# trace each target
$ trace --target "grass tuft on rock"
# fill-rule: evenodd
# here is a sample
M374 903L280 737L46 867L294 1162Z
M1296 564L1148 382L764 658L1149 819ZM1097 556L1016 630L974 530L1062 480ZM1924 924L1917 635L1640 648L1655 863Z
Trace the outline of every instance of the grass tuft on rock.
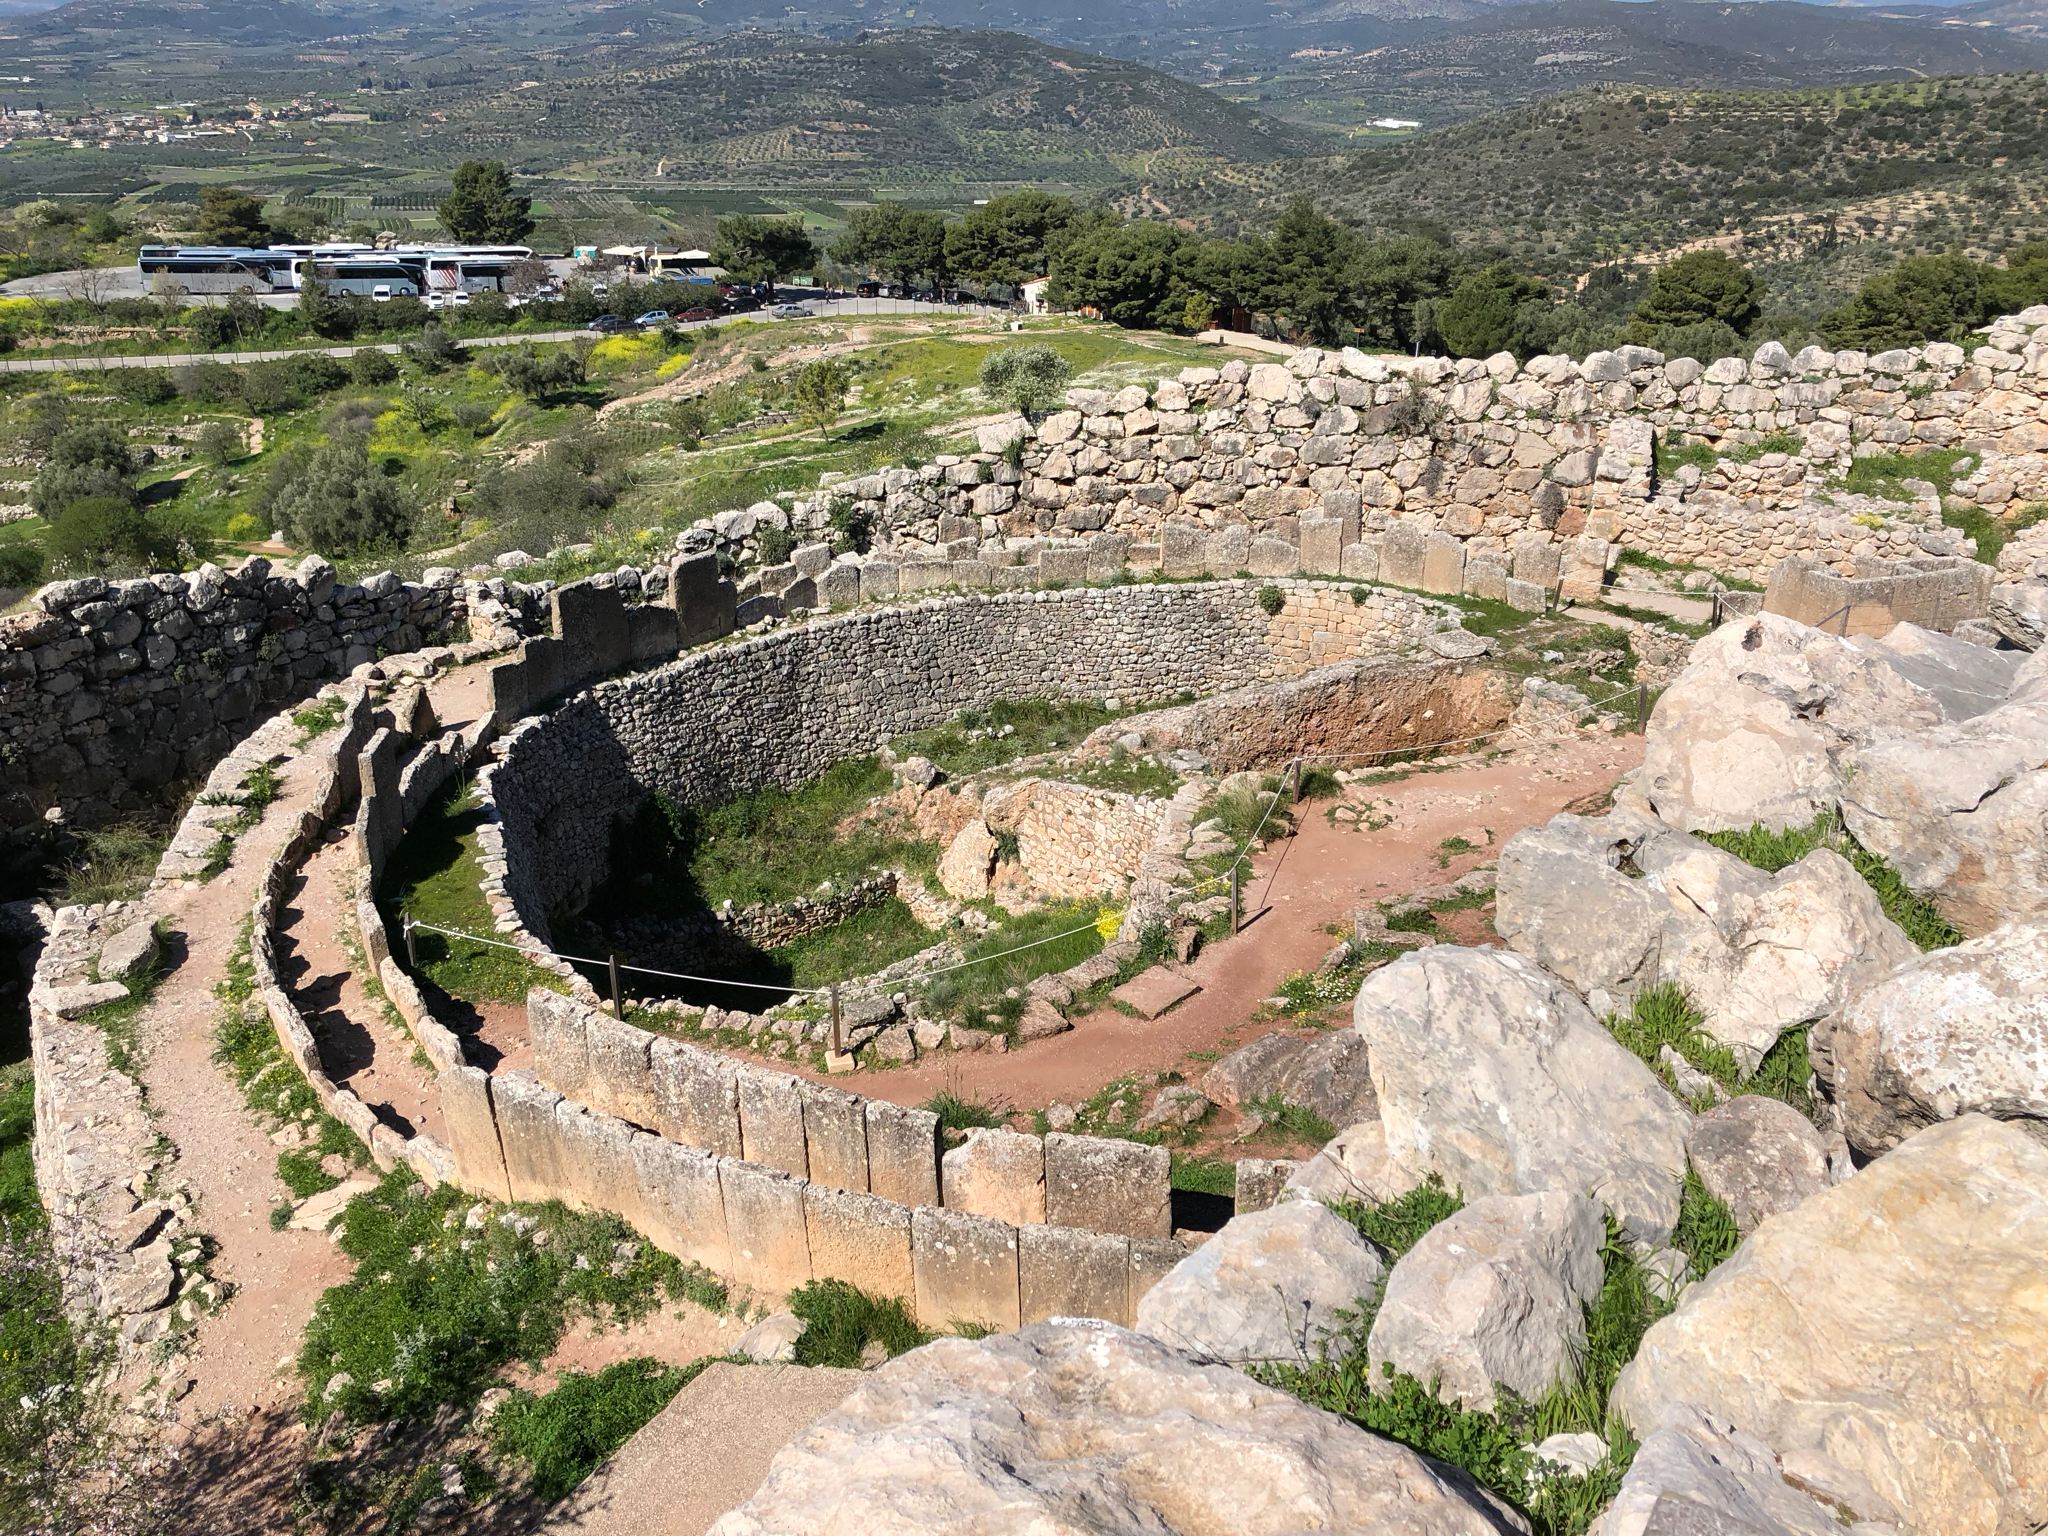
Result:
M900 1298L874 1296L845 1281L824 1278L797 1288L788 1295L788 1310L808 1325L796 1344L796 1360L799 1365L857 1368L870 1363L862 1358L871 1345L879 1344L891 1359L930 1341L933 1335L919 1327Z
M1688 1165L1682 1190L1680 1214L1672 1235L1673 1246L1687 1254L1691 1276L1700 1280L1737 1250L1742 1236L1728 1206L1708 1191L1696 1170Z
M1393 1260L1405 1255L1434 1226L1463 1208L1462 1192L1447 1192L1440 1175L1432 1173L1424 1182L1401 1196L1377 1204L1355 1201L1338 1202L1331 1208L1358 1229L1361 1235Z
M1701 832L1694 835L1768 873L1776 874L1820 847L1830 848L1846 859L1872 888L1885 912L1923 952L1962 943L1963 935L1944 919L1932 902L1912 891L1896 870L1880 857L1864 848L1845 827L1838 808L1818 815L1810 825L1774 831L1754 822L1747 831Z

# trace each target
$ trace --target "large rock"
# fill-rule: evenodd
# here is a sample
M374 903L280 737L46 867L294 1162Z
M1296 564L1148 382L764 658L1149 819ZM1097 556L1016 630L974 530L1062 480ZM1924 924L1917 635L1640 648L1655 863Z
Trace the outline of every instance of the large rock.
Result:
M1438 1396L1484 1413L1494 1410L1497 1383L1531 1401L1573 1375L1586 1343L1583 1306L1600 1293L1605 1222L1599 1206L1582 1196L1555 1191L1542 1194L1490 1197L1473 1202L1427 1232L1390 1272L1369 1338L1369 1363L1376 1377L1384 1363L1438 1387Z
M1884 662L1840 638L1767 612L1747 621L1724 625L1695 645L1689 664L1659 699L1646 730L1644 770L1637 784L1659 816L1686 831L1745 829L1757 821L1775 830L1805 824L1836 803L1850 753L1883 735L1933 726L1945 718L1937 699Z
M2027 1123L2048 1141L2048 917L2034 917L1955 947L1914 958L1864 993L1812 1037L1810 1054L1842 1116L1843 1130L1851 1144L1869 1155L1884 1152L1927 1126L1973 1112Z
M1844 822L1864 846L1887 860L1913 890L1929 897L1951 924L1968 936L1985 934L2001 922L2048 910L2048 838L2042 835L2048 804L2048 693L2040 690L1974 718L1867 745L1853 753L1854 775L1841 793Z
M1543 826L1518 830L1502 847L1497 872L1495 931L1512 947L1584 992L1597 987L1628 994L1657 981L1670 905L1644 878L1643 854L1674 837L1670 828L1652 818L1620 810L1597 819L1562 813Z
M1665 1240L1677 1218L1689 1114L1643 1063L1621 1046L1566 987L1519 954L1439 945L1404 957L1367 977L1354 1006L1354 1025L1367 1042L1389 1159L1411 1185L1433 1172L1468 1198L1559 1190L1589 1195L1612 1211L1632 1238Z
M1883 663L1915 685L1933 695L1947 721L1961 721L1989 711L2004 703L2023 658L2019 653L1999 651L1907 623L1896 624L1884 637L1852 636L1848 644Z
M1842 1183L1763 1223L1735 1254L1687 1292L1677 1311L1652 1327L1610 1401L1640 1436L1662 1425L1674 1404L1688 1403L1763 1440L1783 1458L1815 1451L1846 1469L1899 1510L1913 1529L1943 1536L2012 1536L2048 1523L2048 1413L2043 1413L2042 1361L2048 1361L2048 1307L2043 1254L2048 1252L2048 1148L2011 1126L1973 1115L1926 1130Z
M1704 1016L1704 1029L1752 1070L1785 1030L1825 1018L1920 950L1885 913L1873 889L1841 855L1819 848L1772 877L1713 847L1698 845L1651 877L1665 891L1685 942L1665 944L1662 978L1680 984Z
M898 1536L1146 1532L1177 1536L1287 1536L1306 1531L1368 1531L1393 1536L1504 1536L1528 1526L1467 1476L1223 1366L1197 1364L1148 1338L1110 1325L1060 1322L976 1341L943 1338L866 1375L848 1398L778 1453L757 1493L710 1528L713 1536L783 1536L797 1532Z
M1725 1422L1717 1422L1686 1404L1674 1404L1659 1427L1644 1439L1612 1503L1591 1528L1589 1536L1839 1536L1845 1535L1833 1512L1788 1483L1769 1447Z
M2048 644L2048 582L2034 581L1993 586L1989 619L2009 642L2029 651L2038 651Z
M962 826L938 861L937 874L941 887L954 897L966 900L978 900L989 895L991 877L996 862L997 842L986 826L978 819Z
M1357 1122L1341 1131L1312 1158L1292 1169L1284 1184L1284 1193L1332 1204L1349 1201L1376 1205L1405 1193L1418 1182L1392 1163L1387 1150L1385 1127L1378 1119Z
M1694 1122L1687 1145L1689 1159L1707 1191L1728 1206L1741 1233L1749 1234L1766 1218L1791 1209L1831 1185L1828 1146L1807 1118L1780 1100L1744 1094L1703 1113Z
M1136 1310L1133 1324L1139 1331L1201 1359L1230 1362L1314 1360L1324 1337L1340 1329L1339 1311L1355 1310L1360 1298L1376 1292L1384 1272L1380 1258L1354 1227L1318 1203L1289 1200L1263 1211L1237 1216L1144 1294Z
M1287 1103L1303 1106L1336 1125L1372 1118L1376 1111L1365 1045L1353 1032L1338 1032L1311 1039L1282 1032L1259 1038L1218 1061L1204 1077L1203 1088L1209 1099L1239 1107L1277 1095Z

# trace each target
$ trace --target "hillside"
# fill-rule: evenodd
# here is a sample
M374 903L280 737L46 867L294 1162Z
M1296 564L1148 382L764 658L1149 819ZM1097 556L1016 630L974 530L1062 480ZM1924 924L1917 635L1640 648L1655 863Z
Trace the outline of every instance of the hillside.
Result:
M1290 198L1309 194L1326 210L1373 229L1427 227L1473 245L1490 246L1559 275L1583 272L1599 262L1741 233L1753 258L1843 268L1845 283L1860 259L1958 245L1982 256L2048 233L2048 77L2026 74L1774 94L1586 90L1354 153L1150 184L1149 195L1181 216L1221 229L1263 220Z
M1598 83L1670 88L1772 90L2048 67L2048 43L1988 25L1950 25L1939 15L1902 14L1774 0L1708 5L1697 0L1561 0L1501 9L1442 33L1387 47L1315 50L1317 57L1291 59L1275 74L1223 85L1224 93L1271 112L1308 121L1350 125L1388 114L1437 125Z

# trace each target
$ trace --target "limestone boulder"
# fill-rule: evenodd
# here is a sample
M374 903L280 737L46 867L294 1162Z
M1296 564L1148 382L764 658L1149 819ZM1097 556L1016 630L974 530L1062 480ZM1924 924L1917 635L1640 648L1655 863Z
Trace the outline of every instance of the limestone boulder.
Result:
M1828 1145L1806 1117L1778 1099L1742 1094L1703 1113L1694 1121L1687 1145L1689 1160L1708 1192L1728 1206L1740 1231L1747 1235L1768 1217L1791 1209L1831 1185Z
M1597 819L1563 813L1544 825L1518 831L1502 846L1497 872L1495 930L1507 943L1583 993L1597 987L1628 994L1658 980L1668 905L1643 879L1643 855L1675 838L1670 828L1648 816L1619 810Z
M2042 832L2048 804L2048 694L2038 694L1970 719L1864 745L1850 756L1855 772L1841 795L1844 823L1865 847L1885 858L1913 890L1930 898L1950 923L1968 936L1986 933L2003 921L2048 910L2048 839Z
M1266 1210L1237 1216L1142 1296L1133 1319L1137 1330L1197 1359L1235 1363L1250 1361L1306 1361L1316 1359L1323 1340L1341 1327L1340 1311L1352 1311L1379 1287L1385 1269L1377 1253L1350 1223L1312 1201L1285 1201Z
M1909 623L1898 623L1883 637L1851 636L1848 645L1880 661L1934 697L1948 722L1969 719L1998 707L2005 701L2024 657L2020 653L1995 650L1950 635L1929 631Z
M1376 1119L1351 1124L1328 1143L1312 1158L1292 1169L1284 1184L1284 1193L1327 1203L1351 1201L1370 1204L1388 1201L1414 1187L1416 1180L1395 1167L1388 1155L1385 1126Z
M1501 1385L1532 1401L1573 1374L1586 1342L1583 1307L1602 1289L1605 1224L1599 1205L1580 1195L1556 1191L1541 1194L1490 1197L1474 1201L1426 1233L1389 1273L1369 1339L1369 1362L1376 1380L1384 1364L1438 1386L1438 1396L1478 1411L1492 1412Z
M1674 919L1669 935L1683 934L1683 942L1666 942L1661 976L1682 986L1704 1016L1704 1029L1752 1070L1786 1030L1830 1016L1866 988L1921 952L1885 913L1874 890L1840 854L1819 848L1772 877L1719 850L1700 843L1650 878L1666 894Z
M937 873L941 886L951 895L962 900L979 900L989 895L997 851L997 840L981 821L975 819L960 829L939 859Z
M1149 1532L1182 1536L1286 1536L1305 1531L1368 1531L1393 1536L1505 1536L1528 1525L1459 1470L1429 1459L1224 1366L1199 1364L1143 1335L1105 1324L1049 1322L981 1340L941 1339L865 1375L846 1399L778 1452L757 1492L711 1527L712 1536L782 1536L794 1532L857 1532L864 1536L995 1536L999 1533Z
M1667 1238L1677 1217L1690 1115L1643 1063L1621 1046L1568 988L1522 955L1441 945L1407 955L1367 977L1354 1004L1354 1025L1367 1044L1390 1164L1411 1185L1434 1173L1469 1199L1557 1190L1588 1195L1612 1211L1630 1237L1658 1243Z
M1280 1033L1261 1037L1218 1061L1203 1078L1208 1097L1238 1107L1277 1096L1286 1102L1308 1108L1324 1119L1343 1126L1377 1114L1364 1043L1354 1033L1340 1032L1312 1038Z
M2042 1362L2048 1359L2048 1306L2043 1306L2043 1254L2048 1252L2048 1146L2008 1124L1972 1115L1921 1132L1845 1181L1764 1222L1731 1258L1687 1291L1676 1312L1654 1325L1617 1383L1610 1404L1641 1437L1662 1426L1675 1405L1687 1404L1754 1437L1784 1459L1816 1452L1866 1485L1900 1513L1905 1529L1948 1536L2010 1536L2048 1524L2048 1415L2042 1411Z
M1659 699L1646 729L1645 762L1638 786L1660 817L1685 831L1745 829L1755 822L1777 830L1806 823L1836 803L1852 751L1887 734L1926 728L1945 718L1936 699L1885 663L1841 639L1781 616L1763 612L1747 622L1724 625L1695 645L1689 663Z
M2005 639L2027 651L2038 651L2048 644L2048 582L2030 581L1993 586L1989 618Z
M1686 1404L1674 1404L1658 1427L1644 1439L1612 1503L1591 1528L1588 1536L1647 1536L1648 1532L1711 1536L1845 1536L1833 1511L1787 1482L1769 1445Z
M156 968L161 955L161 948L156 936L154 923L146 919L130 924L107 939L101 948L98 960L99 975L105 980L120 982L140 979Z
M1857 998L1813 1037L1809 1053L1842 1117L1842 1129L1852 1145L1867 1154L1883 1153L1927 1126L1973 1113L2029 1125L2048 1141L2048 915L2010 924L1980 939L1913 958Z

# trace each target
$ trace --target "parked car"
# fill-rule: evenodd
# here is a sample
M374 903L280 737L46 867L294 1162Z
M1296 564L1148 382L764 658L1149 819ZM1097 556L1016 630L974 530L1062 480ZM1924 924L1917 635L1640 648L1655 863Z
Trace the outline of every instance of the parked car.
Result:
M698 307L683 312L675 318L684 323L690 322L709 321L717 319L720 311L711 307Z
M772 317L785 319L812 318L814 313L806 306L795 304L782 304L769 311Z
M671 317L668 311L657 309L652 309L635 317L633 324L641 327L658 326L669 322Z
M607 334L626 331L634 328L633 322L617 314L604 314L596 317L587 323L585 329Z

